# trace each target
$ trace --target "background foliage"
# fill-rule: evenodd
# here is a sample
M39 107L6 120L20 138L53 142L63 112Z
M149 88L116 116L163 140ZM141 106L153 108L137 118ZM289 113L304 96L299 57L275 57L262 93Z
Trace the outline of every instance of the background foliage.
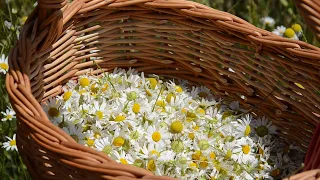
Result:
M290 28L293 23L298 23L302 25L306 40L309 43L319 46L319 44L311 32L304 24L294 5L292 0L193 0L195 1L220 10L228 12L244 19L258 27L272 31L274 28L265 27L260 21L261 17L269 16L275 19L275 26L283 25ZM3 54L8 55L9 51L13 46L17 40L21 26L22 26L28 16L34 8L35 0L0 0L0 56ZM29 179L28 173L19 156L18 152L14 151L7 151L3 148L0 148L0 177L4 179ZM12 137L16 130L16 120L1 122L0 120L0 147L2 147L2 142L8 141L4 138L7 136ZM5 111L9 105L8 97L5 91L5 75L0 73L0 112Z

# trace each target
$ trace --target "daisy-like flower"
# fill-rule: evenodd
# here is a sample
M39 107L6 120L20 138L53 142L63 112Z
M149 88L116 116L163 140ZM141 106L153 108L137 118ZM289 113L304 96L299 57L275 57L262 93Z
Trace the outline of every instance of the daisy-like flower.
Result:
M14 134L12 138L11 138L7 136L5 137L9 140L6 142L4 142L2 147L6 149L6 151L13 150L18 151L16 144L16 134Z
M251 128L250 123L252 118L251 115L247 114L246 113L245 117L243 117L240 119L238 119L238 122L232 122L232 124L238 124L235 126L237 131L235 132L233 133L235 133L235 137L238 138L245 137L249 136L251 132Z
M258 120L253 120L252 122L253 128L256 133L259 137L265 137L267 135L276 134L276 127L272 125L272 122L270 121L265 117L261 117L261 118L256 119Z
M283 38L284 34L285 30L286 32L286 27L284 26L278 26L271 32L279 36L282 36Z
M4 117L0 120L5 121L9 121L13 119L14 117L15 119L15 112L12 108L8 107L5 112L1 112L1 113L3 116Z
M299 24L294 24L290 27L297 33L295 34L299 37L301 37L303 32L302 29L301 25Z
M234 152L237 153L237 159L238 163L248 164L252 163L255 159L254 153L253 152L253 148L254 144L251 139L247 138L242 138L238 140L236 140L236 148L235 146Z
M72 126L64 127L61 129L66 132L68 134L77 142L81 144L84 142L84 137L85 139L86 134L82 132L82 127L75 125L70 125Z
M144 74L138 75L134 69L127 70L115 68L114 73L105 73L99 78L87 75L80 76L77 82L71 81L64 88L64 93L56 99L49 99L43 106L52 122L60 127L68 133L78 142L88 147L94 148L107 154L116 161L123 164L131 164L138 167L147 169L157 175L163 175L186 179L244 179L265 178L272 179L272 174L278 177L283 177L296 169L304 156L295 156L300 150L292 146L286 146L291 142L284 142L274 136L275 129L267 119L262 118L255 120L248 114L238 118L239 112L245 112L236 101L230 103L223 100L215 101L214 97L207 87L190 87L186 84L176 84L177 81L163 82L161 77L155 76L144 77ZM270 156L279 153L281 157ZM186 91L192 88L192 92Z
M104 136L104 137L100 139L96 139L94 143L97 150L100 151L105 152L103 153L109 154L111 153L113 148L112 147L112 140L111 142L112 138L109 136Z
M296 34L294 30L292 28L288 28L284 31L284 35L283 33L284 37L286 37L290 39L299 40L299 38Z
M135 160L133 158L130 153L126 153L125 151L119 151L121 152L116 151L112 151L112 153L118 163L127 164L133 164Z
M275 20L272 18L268 16L266 17L264 17L260 19L260 21L263 25L271 27L275 24Z
M4 54L2 54L0 58L0 73L6 74L9 69L8 60L7 56L6 58Z
M43 107L49 118L52 118L56 120L56 121L60 123L62 121L63 113L64 115L67 111L62 107L62 101L59 99L55 99L57 98L50 97L43 105Z
M151 126L151 125L147 127L146 136L147 142L153 144L158 148L161 148L167 146L169 143L170 145L170 140L171 136L169 132L168 131L164 129L159 126Z

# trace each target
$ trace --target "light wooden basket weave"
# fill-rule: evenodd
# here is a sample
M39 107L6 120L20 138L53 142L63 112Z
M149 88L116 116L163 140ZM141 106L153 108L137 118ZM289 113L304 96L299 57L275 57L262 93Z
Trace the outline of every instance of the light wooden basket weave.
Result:
M295 0L295 3L299 10L299 12L303 17L308 26L314 33L314 34L319 41L320 39L320 1L318 0Z
M282 38L264 30L260 29L237 17L193 2L182 0L74 0L71 4L66 0L38 0L38 6L29 17L22 31L18 42L9 55L10 70L6 78L6 87L18 118L17 143L19 151L32 177L36 179L131 179L139 178L148 179L172 179L167 177L156 177L151 172L128 165L119 164L112 160L105 154L78 144L68 135L51 123L39 103L51 97L62 93L62 86L70 79L86 73L99 74L103 71L111 71L116 67L133 67L139 71L184 79L206 85L217 96L229 97L240 102L246 108L253 109L255 114L267 115L278 128L281 136L298 142L305 151L319 122L320 106L320 49L304 42ZM319 171L314 170L295 177L319 177ZM96 61L102 69L98 68L89 57L101 57ZM312 157L308 159L313 162L319 157ZM314 148L320 147L319 143Z

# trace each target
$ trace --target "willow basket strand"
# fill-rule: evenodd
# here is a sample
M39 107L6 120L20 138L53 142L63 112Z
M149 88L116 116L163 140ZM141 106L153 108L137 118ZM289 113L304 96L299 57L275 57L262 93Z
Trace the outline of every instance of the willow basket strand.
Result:
M116 67L133 67L139 71L158 74L164 76L184 79L205 85L216 95L237 100L245 107L252 110L254 114L268 116L278 128L281 136L298 143L306 151L316 126L319 122L320 106L320 49L304 42L282 38L264 30L260 29L237 17L193 2L182 0L75 0L69 4L66 0L39 0L38 5L26 22L16 46L11 51L9 57L10 70L6 78L6 85L11 103L17 114L18 121L17 138L18 149L29 171L34 179L134 179L172 179L168 177L156 177L148 171L128 165L118 164L103 153L78 144L68 135L51 123L39 104L49 98L61 94L63 85L70 79L76 79L80 75L88 73L95 75L112 70ZM89 57L101 57L93 62Z
M295 3L299 10L299 12L303 17L308 26L314 33L315 37L319 40L320 40L320 2L317 0L295 0Z

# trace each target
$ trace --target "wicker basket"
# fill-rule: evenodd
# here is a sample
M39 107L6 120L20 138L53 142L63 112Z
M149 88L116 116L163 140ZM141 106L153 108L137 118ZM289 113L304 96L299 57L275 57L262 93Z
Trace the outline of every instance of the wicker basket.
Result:
M317 39L320 40L320 1L318 0L295 0L296 5L298 8L300 13L303 17L308 26L309 27L310 27Z
M51 123L39 103L51 97L62 93L62 85L70 79L86 73L99 74L103 71L111 71L116 67L133 67L139 71L184 79L206 85L217 96L229 97L238 101L245 107L253 110L255 114L268 116L278 128L281 136L298 142L305 151L319 122L320 106L320 49L304 42L282 38L264 30L260 29L237 17L193 2L182 0L75 0L70 4L65 0L38 0L38 6L29 17L22 31L18 42L9 55L10 70L6 78L6 87L18 118L17 141L19 151L33 179L133 179L137 178L150 179L173 179L166 177L156 177L151 172L128 165L119 164L112 160L105 154L78 144L68 135ZM317 168L320 164L312 150L320 151L320 145L316 143L318 137L314 137L307 159L314 165L309 167ZM298 179L302 177L316 177L318 170L298 175ZM103 57L95 61L102 69L98 68L89 57Z

